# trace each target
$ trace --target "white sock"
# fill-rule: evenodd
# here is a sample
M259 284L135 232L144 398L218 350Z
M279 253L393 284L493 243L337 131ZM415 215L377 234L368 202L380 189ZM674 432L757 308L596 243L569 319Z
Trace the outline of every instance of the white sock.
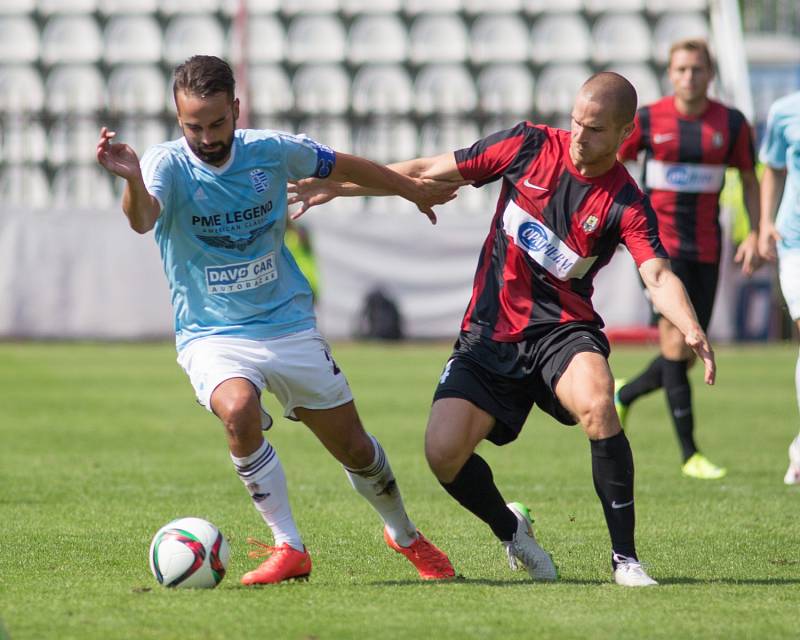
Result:
M796 392L796 396L798 404L798 408L800 408L800 352L798 358L796 365L795 376Z
M375 454L372 464L362 469L352 469L344 467L352 485L373 507L379 514L383 520L392 539L400 546L407 547L411 545L417 537L416 528L406 512L399 489L396 484L390 465L381 446L374 436L370 435L375 450Z
M235 469L251 496L254 505L272 531L274 539L274 546L280 546L285 543L300 551L305 549L292 514L288 498L287 484L283 468L275 450L265 439L254 453L242 458L231 456Z

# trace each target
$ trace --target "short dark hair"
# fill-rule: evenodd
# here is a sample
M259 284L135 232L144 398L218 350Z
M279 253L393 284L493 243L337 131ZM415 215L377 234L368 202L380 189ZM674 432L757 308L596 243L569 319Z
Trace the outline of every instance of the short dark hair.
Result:
M226 61L214 56L197 55L188 59L183 63L177 66L174 71L173 94L175 98L178 91L183 91L188 94L204 97L219 93L226 93L232 101L234 97L235 81L232 69Z
M636 113L638 97L635 88L625 77L615 72L603 71L594 74L582 85L581 92L596 99L601 98L605 99L609 108L612 112L614 120L619 125L626 125L633 121Z
M668 66L671 66L674 53L682 50L701 53L706 59L709 68L714 72L714 61L709 48L708 44L705 40L698 38L691 38L677 41L672 44L669 51L668 60Z

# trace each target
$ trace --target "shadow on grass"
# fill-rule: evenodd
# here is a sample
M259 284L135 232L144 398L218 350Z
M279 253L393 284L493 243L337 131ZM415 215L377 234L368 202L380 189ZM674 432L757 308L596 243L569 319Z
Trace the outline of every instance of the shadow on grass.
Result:
M734 585L765 586L777 586L800 585L800 578L794 579L779 578L771 579L742 579L730 578L704 579L680 577L663 578L659 576L658 581L660 585L702 585L706 584L711 585L727 584Z
M541 581L507 580L476 578L468 578L460 575L451 580L422 581L418 579L398 580L382 580L368 582L364 585L373 586L393 586L397 587L410 586L414 587L427 586L433 588L451 586L463 586L467 587L486 586L509 588L529 588L533 586L546 586L562 584L587 585L600 585L605 584L609 581L599 580L562 579L553 582Z

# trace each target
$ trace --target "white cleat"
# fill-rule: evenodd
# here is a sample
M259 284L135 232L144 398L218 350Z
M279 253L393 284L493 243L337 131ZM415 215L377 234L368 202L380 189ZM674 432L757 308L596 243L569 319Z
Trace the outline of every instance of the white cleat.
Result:
M784 483L787 485L796 485L800 484L800 434L794 438L788 449L790 463L784 478Z
M614 577L616 584L628 587L640 587L655 586L659 584L649 576L647 574L639 561L629 557L613 554L613 560L616 567L614 570Z
M511 542L504 542L510 568L516 570L524 567L532 579L540 581L555 581L558 577L556 568L549 554L540 547L535 538L532 528L532 522L528 510L524 505L515 502L507 505L517 518L518 522L517 530Z

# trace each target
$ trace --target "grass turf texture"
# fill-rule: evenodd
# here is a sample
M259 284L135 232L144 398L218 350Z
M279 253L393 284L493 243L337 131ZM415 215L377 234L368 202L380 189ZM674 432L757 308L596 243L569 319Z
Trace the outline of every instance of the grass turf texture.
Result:
M782 484L787 447L799 424L794 396L795 345L719 349L719 385L703 389L698 367L693 370L699 445L714 462L729 467L729 477L709 483L681 477L678 449L661 394L654 394L633 406L628 431L637 463L638 551L662 587L631 591L611 584L608 537L591 479L589 448L579 429L562 427L535 409L519 441L501 449L486 444L481 447L507 500L519 500L531 507L539 540L553 555L562 576L557 584L534 584L508 569L503 551L487 527L458 506L436 483L423 458L422 437L431 395L450 347L446 345L337 345L335 355L350 379L364 423L380 438L389 456L411 514L418 526L449 555L462 579L446 584L421 583L406 560L384 546L378 517L350 487L341 469L303 427L278 417L270 436L285 465L294 511L315 563L311 581L256 589L239 587L238 578L255 563L246 557L246 536L270 538L230 465L221 429L214 418L196 405L187 379L175 364L172 345L1 344L0 351L0 637L41 639L260 638L711 638L796 637L800 571L796 524L800 491ZM219 526L231 542L232 556L227 577L215 591L179 591L160 588L149 572L146 553L152 534L167 521L184 514L205 517ZM633 375L653 357L654 349L616 348L611 362L617 375ZM280 416L273 398L267 405Z

